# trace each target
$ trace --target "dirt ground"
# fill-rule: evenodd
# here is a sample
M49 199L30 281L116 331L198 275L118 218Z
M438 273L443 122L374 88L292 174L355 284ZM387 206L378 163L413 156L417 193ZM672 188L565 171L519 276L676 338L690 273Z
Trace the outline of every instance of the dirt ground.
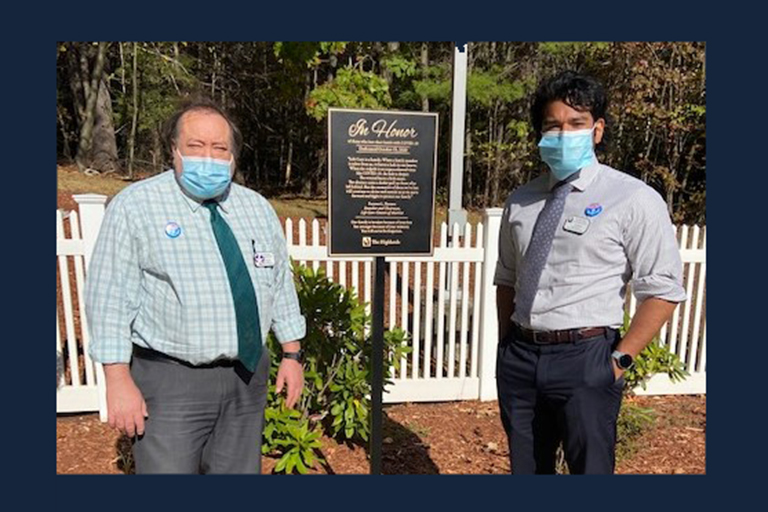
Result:
M460 402L425 404L399 404L385 407L384 425L383 470L385 474L501 474L509 472L508 446L500 421L497 402L464 401ZM622 474L705 474L706 396L693 396L638 397L630 398L641 407L654 409L656 420L637 440L637 451L627 459L618 461L616 473ZM100 421L95 413L57 416L57 474L120 474L131 471L130 443ZM365 451L362 447L340 444L329 438L323 438L322 454L327 463L311 472L326 474L367 474L369 469ZM277 459L264 456L262 473L271 473Z

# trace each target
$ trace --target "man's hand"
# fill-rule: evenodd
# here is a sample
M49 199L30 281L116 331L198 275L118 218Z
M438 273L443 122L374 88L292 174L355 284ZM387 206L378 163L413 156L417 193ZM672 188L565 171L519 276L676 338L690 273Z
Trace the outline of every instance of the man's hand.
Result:
M612 356L612 363L614 375L614 382L618 381L624 373L626 371L619 367L615 359Z
M106 379L108 420L110 426L131 437L144 434L144 419L148 417L146 404L140 391L133 381L127 364L108 364L104 366Z
M304 382L302 364L295 360L291 359L283 358L278 371L276 382L276 392L280 394L285 386L286 388L286 406L292 408L298 401L302 393ZM283 352L297 352L300 348L299 342L291 342L283 345Z

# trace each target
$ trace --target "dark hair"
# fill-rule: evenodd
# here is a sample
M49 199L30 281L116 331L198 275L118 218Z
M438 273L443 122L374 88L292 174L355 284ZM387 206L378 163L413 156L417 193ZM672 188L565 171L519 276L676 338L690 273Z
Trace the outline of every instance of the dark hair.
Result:
M181 105L166 122L164 128L164 136L169 152L172 152L173 146L177 144L179 133L179 123L181 119L186 113L194 111L205 111L217 114L224 118L227 122L230 128L231 136L231 151L236 161L237 160L242 142L242 134L228 114L217 104L211 100L206 98L198 98L190 100L186 100Z
M541 137L541 132L545 110L550 102L559 100L578 111L589 111L595 121L601 118L606 119L607 97L603 85L593 77L570 70L565 70L543 81L539 86L535 94L530 110L531 120L537 139Z

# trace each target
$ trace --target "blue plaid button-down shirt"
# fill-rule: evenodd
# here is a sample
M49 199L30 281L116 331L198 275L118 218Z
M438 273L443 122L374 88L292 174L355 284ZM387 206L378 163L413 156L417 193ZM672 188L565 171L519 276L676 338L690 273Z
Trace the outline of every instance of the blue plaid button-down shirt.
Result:
M226 272L210 223L210 212L182 192L171 170L130 186L116 196L108 205L88 270L85 291L85 303L91 338L89 353L94 360L103 363L129 363L134 343L196 364L236 357L238 345L234 305ZM280 343L299 340L305 336L305 320L300 311L284 237L279 220L271 205L260 194L233 183L227 196L220 201L220 211L240 244L257 296L263 341L271 328Z

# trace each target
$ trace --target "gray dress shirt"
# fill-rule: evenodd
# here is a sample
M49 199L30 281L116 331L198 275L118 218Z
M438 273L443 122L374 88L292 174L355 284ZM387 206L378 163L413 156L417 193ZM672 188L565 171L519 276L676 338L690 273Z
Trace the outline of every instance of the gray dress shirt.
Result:
M682 265L674 231L665 203L658 193L640 180L596 162L581 170L572 183L574 188L566 200L563 216L555 234L551 250L534 299L530 319L520 317L515 311L511 320L525 327L545 331L600 326L618 327L622 325L626 290L628 283L639 302L651 297L679 303L687 299L682 283ZM548 172L512 192L507 200L502 217L499 240L499 256L493 284L517 289L519 269L531 238L535 222L556 181Z

